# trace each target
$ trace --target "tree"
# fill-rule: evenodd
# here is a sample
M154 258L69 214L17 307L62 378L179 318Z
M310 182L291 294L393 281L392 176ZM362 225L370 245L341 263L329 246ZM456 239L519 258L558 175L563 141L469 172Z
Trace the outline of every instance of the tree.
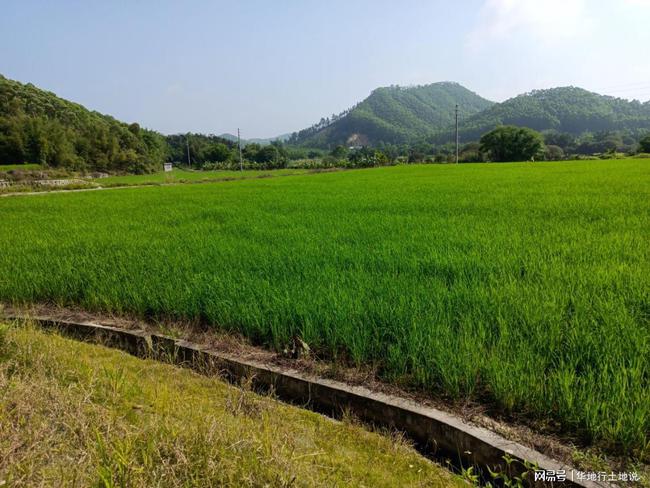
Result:
M257 146L254 159L253 160L264 168L271 169L282 168L287 166L287 159L284 155L284 149L275 144L271 144L264 146ZM250 145L247 145L247 150Z
M349 160L352 166L357 167L372 167L385 165L390 163L388 156L381 151L372 149L367 147L363 147L350 153Z
M459 162L483 162L483 155L481 152L480 144L475 142L465 145L460 152L459 157Z
M228 160L231 156L231 152L229 148L225 144L217 142L206 145L201 152L201 157L203 161L212 162L224 162Z
M260 148L256 155L255 161L262 164L267 164L271 163L277 159L279 155L276 147L272 145L267 145Z
M270 145L274 147L276 147L275 148L277 152L276 160L284 160L288 159L288 151L284 144L281 140L273 140L275 141L271 141Z
M646 153L650 153L650 133L640 140L639 145L639 152Z
M508 126L501 126L482 136L480 142L480 148L481 152L488 155L490 160L498 162L511 161L525 161L537 158L543 154L544 145L542 137L540 133L534 130L524 127Z
M571 152L574 147L575 149L575 137L571 134L564 132L560 132L555 130L551 130L543 133L544 141L547 146L551 145L560 147L563 151L567 152Z
M338 145L330 152L331 156L332 156L338 160L342 160L346 158L348 153L348 149L344 146L340 145Z
M260 144L255 143L251 143L247 144L243 147L243 156L245 160L249 161L253 161L258 162L258 154L261 148Z
M550 161L554 161L563 160L565 156L565 154L562 148L556 145L547 145L545 151L545 159Z
M621 135L617 133L611 132L597 134L597 139L602 142L603 150L602 152L614 152L623 146L623 141Z
M425 159L425 154L418 149L420 148L410 148L408 152L408 156L407 161L410 163L416 163L421 162Z
M14 117L0 120L0 164L17 164L22 163L26 160L25 135L18 118Z

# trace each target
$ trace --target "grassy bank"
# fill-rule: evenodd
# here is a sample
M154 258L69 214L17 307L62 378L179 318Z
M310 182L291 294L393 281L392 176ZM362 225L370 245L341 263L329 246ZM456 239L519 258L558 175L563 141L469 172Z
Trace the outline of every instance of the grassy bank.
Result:
M110 186L177 183L211 181L236 179L257 178L301 174L307 170L294 169L258 170L234 171L223 170L207 171L191 171L175 168L170 172L161 172L152 174L136 175L112 176L95 180L92 181L102 186Z
M12 486L396 486L419 486L442 487L460 485L448 472L423 458L400 440L368 432L350 423L340 423L171 366L142 360L103 347L79 343L29 328L0 326L0 387L3 393L0 399L0 481Z
M650 426L649 219L650 205L650 166L646 160L396 167L296 177L239 181L217 185L190 185L6 199L0 201L3 224L0 228L0 300L19 302L54 301L98 310L197 319L217 327L236 331L279 349L298 334L320 354L360 364L373 364L384 378L450 396L481 402L491 409L545 422L551 427L614 450L647 458Z
M13 164L9 165L0 165L0 173L8 171L16 170L20 170L29 171L38 170L43 167L39 164Z
M137 175L135 174L94 178L72 173L64 174L48 171L49 177L38 174L11 181L11 185L0 186L0 195L5 194L61 191L70 190L107 188L150 185L154 186L189 183L222 182L244 179L253 179L299 175L314 171L315 170L296 169L255 170L235 171L224 170L206 171L190 171L183 169L175 168L171 171ZM48 179L66 179L71 181L66 184L50 185L37 181ZM0 177L2 170L3 166L0 166ZM37 165L22 165L27 166L39 166Z

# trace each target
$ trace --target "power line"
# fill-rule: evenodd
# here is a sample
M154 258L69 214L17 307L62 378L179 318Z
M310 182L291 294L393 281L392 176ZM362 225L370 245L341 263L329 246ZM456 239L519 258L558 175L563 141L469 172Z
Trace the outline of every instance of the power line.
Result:
M645 91L649 89L650 89L650 84L646 85L641 85L637 87L631 88L618 89L612 90L613 89L606 90L602 90L602 91L611 93L628 92Z
M648 81L643 81L627 83L623 84L611 85L607 87L601 88L603 90L615 90L620 88L635 87L639 85L648 85L650 84L650 80L646 80Z
M190 153L189 138L189 132L186 136L186 143L187 155L188 167L192 166L191 165Z
M455 128L456 154L455 161L457 165L459 161L459 127L458 122L459 108L457 103L455 106Z
M238 127L237 132L238 143L239 153L240 171L244 171L243 170L242 149L241 146L240 129Z

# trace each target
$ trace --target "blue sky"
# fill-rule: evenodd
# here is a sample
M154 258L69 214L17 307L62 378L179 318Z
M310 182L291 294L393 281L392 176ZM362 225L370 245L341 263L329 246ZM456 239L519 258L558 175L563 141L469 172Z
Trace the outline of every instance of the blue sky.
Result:
M363 99L377 86L420 84L451 80L497 102L533 89L573 85L624 98L650 100L650 0L469 0L465 1L301 0L179 1L3 0L0 22L0 72L7 77L34 84L96 110L167 133L190 131L211 133L234 132L241 126L243 137L267 137L304 128L324 116L337 113Z

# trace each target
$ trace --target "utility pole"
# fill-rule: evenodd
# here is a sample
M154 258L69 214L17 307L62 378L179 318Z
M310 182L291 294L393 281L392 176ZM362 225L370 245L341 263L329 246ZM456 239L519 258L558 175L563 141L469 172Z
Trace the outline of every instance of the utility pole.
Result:
M240 171L243 171L243 167L242 150L241 145L240 130L238 127L237 132L238 143L239 153Z
M189 142L189 132L186 136L186 144L187 154L188 168L191 167L190 151Z
M457 103L455 106L455 136L456 152L455 161L457 165L459 161L459 135L458 122L459 108Z

